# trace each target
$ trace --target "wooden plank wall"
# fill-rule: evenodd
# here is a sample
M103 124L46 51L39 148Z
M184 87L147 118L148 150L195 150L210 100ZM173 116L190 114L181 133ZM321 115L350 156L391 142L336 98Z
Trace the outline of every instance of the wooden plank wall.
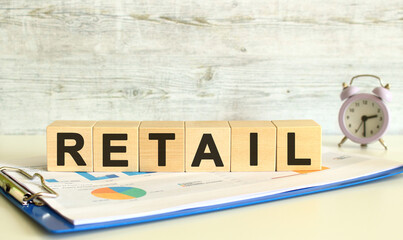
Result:
M63 0L36 1L32 0L10 1L0 0L0 134L44 134L46 126L55 119L134 120L231 120L292 119L311 118L322 124L324 134L338 134L337 114L341 103L339 97L342 81L348 81L355 74L370 73L379 75L390 84L395 99L388 105L392 114L392 124L388 134L403 134L403 124L398 123L403 114L403 0L344 0L332 1L310 0L222 0L218 1L166 0L113 1ZM377 82L365 79L355 82L367 92L377 86Z

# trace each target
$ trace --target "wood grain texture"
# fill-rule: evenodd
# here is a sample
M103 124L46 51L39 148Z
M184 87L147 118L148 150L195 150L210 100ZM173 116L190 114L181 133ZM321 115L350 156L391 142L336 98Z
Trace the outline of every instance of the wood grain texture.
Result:
M338 110L342 104L339 98L342 82L347 81L355 74L370 73L378 75L390 84L394 99L389 105L392 116L389 134L403 134L403 125L398 124L403 115L403 0L380 1L320 1L316 0L298 1L251 0L197 1L105 1L27 1L0 1L0 134L42 134L50 122L57 119L154 120L263 120L312 118L322 125L324 134L341 134L337 122ZM378 85L375 81L360 80L354 83L368 92Z

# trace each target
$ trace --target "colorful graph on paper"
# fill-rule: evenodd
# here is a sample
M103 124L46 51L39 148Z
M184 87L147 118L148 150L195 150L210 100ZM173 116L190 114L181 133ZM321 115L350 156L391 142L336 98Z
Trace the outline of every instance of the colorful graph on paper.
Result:
M99 188L92 191L91 194L95 196L96 197L107 199L118 200L124 200L142 197L142 196L146 195L146 191L142 189L130 187L106 187L104 188Z

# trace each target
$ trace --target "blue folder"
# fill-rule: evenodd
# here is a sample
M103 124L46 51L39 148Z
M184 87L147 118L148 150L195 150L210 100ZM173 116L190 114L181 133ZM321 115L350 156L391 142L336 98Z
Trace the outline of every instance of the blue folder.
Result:
M132 218L128 219L81 225L73 225L53 210L48 206L37 206L33 204L23 205L7 193L1 188L0 189L1 194L35 221L49 232L54 233L65 233L107 228L148 222L161 220L215 211L256 204L284 199L294 197L321 192L357 185L389 177L403 172L403 166L401 166L396 168L370 175L353 179L324 185L313 187L304 188L272 195L258 197L251 199L236 201L209 206L188 209L166 213L153 215L149 216Z

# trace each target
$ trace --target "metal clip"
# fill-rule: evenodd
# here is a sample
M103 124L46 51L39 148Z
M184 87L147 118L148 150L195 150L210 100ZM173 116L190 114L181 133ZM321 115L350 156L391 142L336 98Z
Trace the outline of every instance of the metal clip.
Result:
M52 189L46 185L45 180L41 174L35 173L33 176L24 171L20 169L11 167L0 167L0 187L4 189L4 191L12 196L22 204L25 205L32 203L38 206L42 206L46 203L40 198L43 197L55 198L59 195ZM23 186L11 177L5 173L8 171L12 171L17 172L21 174L31 180L33 180L35 177L39 177L41 181L41 186L48 192L42 192L34 193L29 190Z

